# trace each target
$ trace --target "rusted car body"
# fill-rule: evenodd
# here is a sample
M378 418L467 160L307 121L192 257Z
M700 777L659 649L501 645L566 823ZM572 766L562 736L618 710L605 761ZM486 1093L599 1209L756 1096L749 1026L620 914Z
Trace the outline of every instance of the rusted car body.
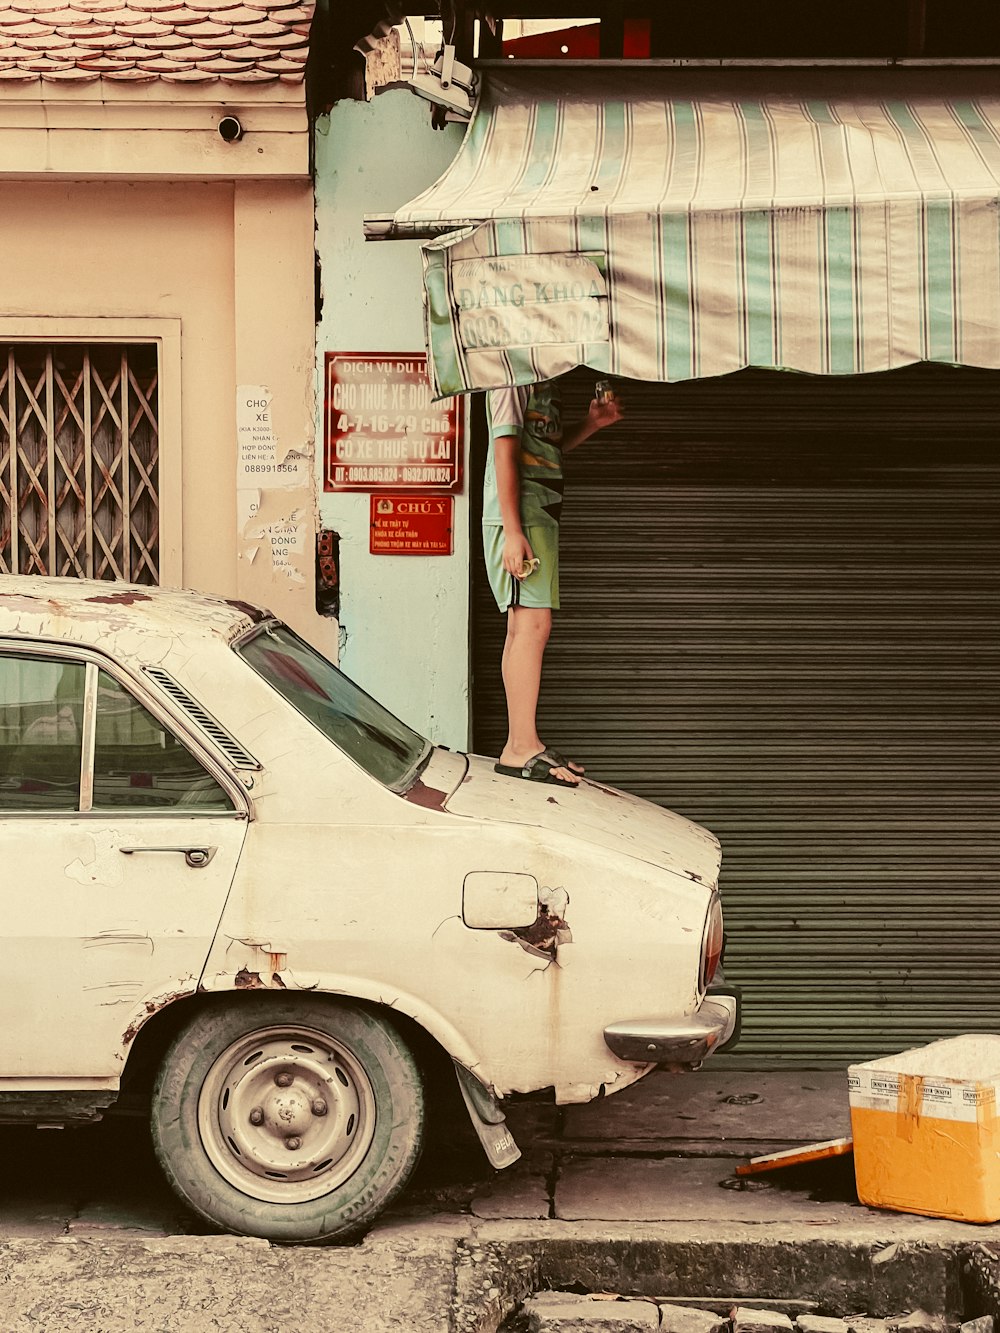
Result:
M168 1175L189 1203L220 1227L282 1239L319 1240L356 1233L403 1186L419 1151L424 1103L415 1034L451 1059L474 1125L497 1167L519 1155L503 1123L504 1098L550 1088L559 1102L579 1102L626 1087L659 1063L691 1067L733 1038L739 1022L736 991L711 987L722 946L718 841L688 820L591 780L572 791L496 776L491 761L433 746L390 715L263 610L198 594L65 580L0 577L0 825L5 943L0 1034L0 1118L62 1124L94 1117L116 1100L134 1062L153 1064L153 1137ZM187 1155L203 1155L201 1183L184 1185ZM384 1140L392 1121L411 1121L407 1144ZM188 1116L188 1128L171 1142L168 1124Z

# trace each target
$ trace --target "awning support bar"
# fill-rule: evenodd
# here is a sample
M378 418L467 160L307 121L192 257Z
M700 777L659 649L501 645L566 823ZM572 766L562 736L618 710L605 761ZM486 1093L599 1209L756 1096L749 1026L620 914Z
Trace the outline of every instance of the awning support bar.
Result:
M464 227L478 225L476 220L450 220L439 222L427 222L413 223L397 222L391 214L365 215L363 219L364 237L366 241L417 240L425 241L434 239L454 232Z

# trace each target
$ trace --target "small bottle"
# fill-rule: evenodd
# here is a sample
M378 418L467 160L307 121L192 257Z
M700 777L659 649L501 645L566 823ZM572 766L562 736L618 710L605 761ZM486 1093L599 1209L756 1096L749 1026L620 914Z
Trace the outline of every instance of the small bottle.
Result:
M596 382L594 392L594 398L600 404L605 404L614 400L615 396L614 387L612 381L607 379L601 379Z

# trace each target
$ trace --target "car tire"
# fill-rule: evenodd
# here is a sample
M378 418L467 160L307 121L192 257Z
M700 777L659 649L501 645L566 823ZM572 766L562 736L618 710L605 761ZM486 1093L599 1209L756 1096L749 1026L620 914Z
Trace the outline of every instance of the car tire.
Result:
M151 1120L154 1149L168 1180L185 1203L218 1229L282 1242L311 1243L355 1238L402 1191L419 1159L424 1127L424 1088L412 1053L396 1026L359 1004L325 998L255 992L226 998L200 1011L177 1035L165 1055L154 1086Z

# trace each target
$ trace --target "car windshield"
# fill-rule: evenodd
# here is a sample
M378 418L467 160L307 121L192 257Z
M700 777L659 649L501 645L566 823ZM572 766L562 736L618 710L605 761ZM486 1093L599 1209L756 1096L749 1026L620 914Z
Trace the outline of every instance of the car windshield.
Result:
M279 693L350 758L374 778L392 789L402 786L428 752L431 744L395 717L284 625L272 621L234 646L237 653Z

